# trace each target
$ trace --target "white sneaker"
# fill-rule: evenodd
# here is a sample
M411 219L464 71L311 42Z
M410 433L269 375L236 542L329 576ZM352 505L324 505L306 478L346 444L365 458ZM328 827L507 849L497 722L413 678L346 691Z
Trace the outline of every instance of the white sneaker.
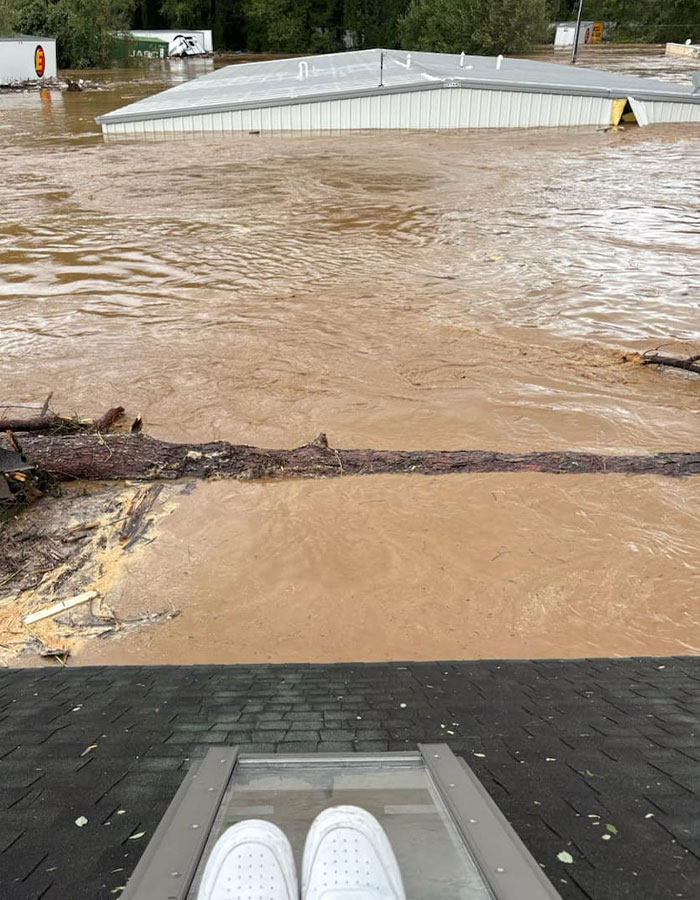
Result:
M299 893L296 869L291 845L283 832L272 823L260 820L248 820L236 824L227 829L217 841L207 861L198 893L198 900L298 900Z
M406 900L403 884L397 861L387 836L380 824L370 813L358 807L342 806L325 810L315 820L308 834L304 850L302 874L302 900Z

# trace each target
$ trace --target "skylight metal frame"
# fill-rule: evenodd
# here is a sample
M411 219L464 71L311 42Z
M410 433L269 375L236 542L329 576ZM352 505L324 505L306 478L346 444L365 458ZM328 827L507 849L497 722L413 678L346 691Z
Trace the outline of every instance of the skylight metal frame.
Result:
M191 767L161 821L121 896L122 900L186 900L222 801L238 767L330 766L392 766L423 767L478 869L494 900L562 900L495 803L465 761L456 757L446 744L418 744L418 751L365 754L239 754L237 747L212 747L202 760Z

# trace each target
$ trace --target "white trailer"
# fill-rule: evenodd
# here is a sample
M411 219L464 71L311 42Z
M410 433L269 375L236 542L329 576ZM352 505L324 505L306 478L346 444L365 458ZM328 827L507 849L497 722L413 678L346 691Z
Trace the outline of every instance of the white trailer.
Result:
M24 35L18 35L11 37L0 37L0 84L6 84L19 81L43 80L57 77L56 48L56 42L54 38L50 38Z
M174 52L179 54L178 48L181 44L181 39L192 40L200 53L213 53L213 39L211 30L188 29L169 30L147 29L141 30L132 30L130 33L137 37L157 38L168 42L170 46L170 50L171 56Z
M573 47L576 30L576 22L564 22L557 24L554 45L556 49L561 49ZM584 21L580 23L578 45L581 46L595 41L594 32L594 26L597 24L592 21Z

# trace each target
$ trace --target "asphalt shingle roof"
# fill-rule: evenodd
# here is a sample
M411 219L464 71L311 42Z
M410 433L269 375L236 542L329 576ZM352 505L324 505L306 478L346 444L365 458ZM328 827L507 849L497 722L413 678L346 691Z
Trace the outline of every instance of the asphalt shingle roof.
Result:
M418 742L446 742L469 763L566 900L658 900L700 897L700 657L666 659L376 664L20 669L0 670L0 896L5 900L109 900L118 896L191 762L214 744L239 744L244 751L368 751L413 749ZM562 849L573 855L572 866L556 860ZM81 828L74 823L82 816L89 820Z

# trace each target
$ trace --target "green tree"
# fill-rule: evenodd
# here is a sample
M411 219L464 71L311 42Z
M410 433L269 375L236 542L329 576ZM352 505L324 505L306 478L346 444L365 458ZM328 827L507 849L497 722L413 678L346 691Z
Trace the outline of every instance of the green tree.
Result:
M547 23L547 0L413 0L399 23L401 42L403 48L441 52L465 52L491 54L506 52L522 52L544 37Z
M0 0L0 36L8 36L18 32L18 23L19 9L16 0Z
M9 0L9 6L13 11L12 28L18 32L55 37L57 41L58 67L63 68L82 68L105 65L111 57L112 33L129 27L134 0Z
M398 20L406 11L410 0L384 0L380 3L375 0L345 0L343 14L343 27L353 35L356 46L369 48L382 47L395 47L399 45Z
M214 0L163 0L159 10L170 28L202 28L211 25L214 15Z
M161 12L161 0L136 0L136 4L131 19L131 24L133 28L138 28L147 29L168 27Z
M247 30L244 4L244 0L214 0L214 17L212 25L214 42L214 46L218 49L245 49L247 45Z
M575 19L578 8L578 4L579 0L549 0L548 4L547 13L550 22L557 22ZM595 17L586 11L586 18L591 19Z
M599 17L615 24L614 40L624 42L656 42L675 41L682 42L688 37L700 39L700 0L584 0L584 14L586 18Z
M254 36L258 46L251 46L251 49L266 49L287 52L330 52L341 48L342 0L248 0L247 9L249 33Z

